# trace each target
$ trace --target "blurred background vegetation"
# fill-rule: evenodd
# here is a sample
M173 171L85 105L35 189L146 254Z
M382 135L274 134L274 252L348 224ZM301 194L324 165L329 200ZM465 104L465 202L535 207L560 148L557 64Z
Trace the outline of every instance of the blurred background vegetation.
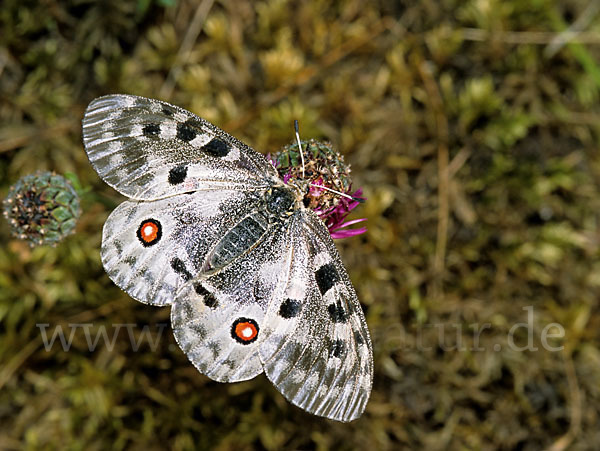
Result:
M386 1L104 0L33 1L3 0L0 9L0 198L18 178L42 169L75 173L89 191L82 199L82 214L75 233L56 247L34 247L10 237L8 223L0 220L0 448L137 449L494 449L597 449L600 445L600 248L600 106L600 4L592 0L458 0ZM371 399L363 418L346 425L314 417L287 403L263 376L240 384L217 384L198 373L178 348L169 329L169 308L152 308L131 300L107 279L98 256L103 222L121 198L97 177L83 151L80 128L83 111L91 99L106 93L127 93L159 98L191 110L263 152L274 152L292 140L292 120L299 119L303 138L329 139L352 165L355 187L363 187L368 200L352 217L368 217L368 234L337 242L365 310L374 343L375 380ZM90 352L82 328L74 335L71 351L64 352L58 342L46 352L38 324L48 324L49 335L57 326L90 323L92 336L104 326L131 323L136 336L146 324L155 337L165 323L156 351L145 341L135 353L125 330L120 332L111 351L101 344ZM564 336L553 336L544 348L541 335L550 322L564 327ZM517 346L508 346L511 328Z

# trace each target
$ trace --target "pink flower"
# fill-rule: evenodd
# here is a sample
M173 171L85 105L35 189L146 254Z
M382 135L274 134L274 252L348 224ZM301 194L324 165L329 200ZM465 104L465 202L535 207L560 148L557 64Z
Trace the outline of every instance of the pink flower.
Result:
M274 156L268 153L267 158L274 166L286 185L291 179L302 180L309 183L309 189L304 198L306 206L316 212L326 225L333 239L345 238L365 233L368 228L364 227L350 229L348 227L367 220L366 218L344 221L350 212L367 199L362 197L362 188L351 193L350 169L343 161L342 157L327 144L312 140L302 143L312 150L303 150L307 171L301 166L296 145L289 146ZM350 187L348 189L340 188L346 186ZM343 195L338 194L341 190Z
M362 218L344 222L345 218L349 215L351 211L366 200L362 195L362 188L349 195L358 200L352 200L345 197L340 197L338 204L326 210L314 209L325 223L333 239L340 239L358 235L365 233L367 229L365 226L355 229L346 229L346 227L368 220L366 218ZM318 190L318 188L310 187L313 189Z

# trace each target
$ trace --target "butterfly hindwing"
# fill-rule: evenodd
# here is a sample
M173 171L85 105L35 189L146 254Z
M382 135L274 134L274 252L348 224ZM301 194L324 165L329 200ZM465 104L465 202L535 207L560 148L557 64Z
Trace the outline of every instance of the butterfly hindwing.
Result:
M295 225L296 231L292 233L292 248L283 296L270 304L265 320L268 328L268 337L261 348L261 356L267 376L288 400L311 413L342 421L350 421L360 416L364 410L372 386L372 353L370 339L363 313L354 290L326 228L318 217L311 212L303 212Z
M188 111L161 101L129 95L109 95L92 100L86 111L83 121L83 140L90 162L104 181L124 195L137 200L152 200L190 191L231 188L244 189L265 186L265 180L276 176L276 171L266 158L210 123Z
M219 382L234 382L252 378L264 371L259 350L266 337L267 328L265 317L270 300L277 295L286 259L286 234L283 227L272 227L249 251L223 268L208 274L201 274L182 287L172 308L171 321L175 337L179 345L190 360L202 373Z
M104 225L101 256L103 264L110 278L132 297L142 302L154 305L170 304L179 288L186 281L196 276L200 270L207 254L221 236L237 222L247 209L258 208L261 192L229 190L217 190L178 195L154 201L125 201L112 212Z
M326 228L314 214L298 211L283 227L272 227L251 251L216 272L200 275L182 287L172 307L171 320L177 342L192 362L203 373L219 382L233 382L252 378L264 371L267 376L288 400L312 413L341 421L351 421L363 412L370 392L372 377L371 343L362 311L355 294ZM258 334L247 343L235 336L235 326L241 323Z

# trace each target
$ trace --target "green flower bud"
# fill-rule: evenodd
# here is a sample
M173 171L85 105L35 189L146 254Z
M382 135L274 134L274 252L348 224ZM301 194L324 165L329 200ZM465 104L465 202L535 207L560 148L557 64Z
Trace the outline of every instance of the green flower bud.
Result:
M13 185L3 203L4 216L10 224L14 236L20 239L28 240L31 246L42 245L54 245L68 235L73 232L80 213L79 197L71 185L64 177L48 172L44 172L23 177Z
M350 176L350 166L344 162L343 157L328 143L320 142L313 139L307 141L301 141L302 153L304 160L304 172L302 166L302 160L297 143L286 146L279 152L268 157L285 183L291 180L305 182L309 185L304 200L304 205L316 212L324 222L333 238L344 238L366 233L366 226L354 230L346 227L367 220L363 218L350 221L344 221L350 212L367 199L362 196L362 188L352 192L352 184Z
M330 143L317 141L312 139L308 141L301 141L305 165L304 179L310 183L320 184L344 193L348 193L351 187L350 166L344 162L343 156L333 149ZM284 180L293 179L302 179L302 163L297 142L286 147L271 157L280 175ZM309 208L316 210L325 210L338 204L339 196L328 191L320 190L316 192L311 192Z

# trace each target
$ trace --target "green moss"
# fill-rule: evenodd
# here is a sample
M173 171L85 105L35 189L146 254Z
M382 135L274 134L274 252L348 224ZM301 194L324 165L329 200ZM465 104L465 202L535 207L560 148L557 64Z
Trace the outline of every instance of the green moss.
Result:
M88 190L75 233L53 248L33 248L11 237L8 223L0 220L0 442L4 448L97 449L116 448L237 449L543 449L565 443L565 449L594 449L600 441L600 341L599 148L598 13L578 35L550 55L548 45L584 13L589 2L538 0L403 2L310 1L215 2L196 40L192 21L201 2L133 1L77 2L28 2L4 0L0 12L0 197L20 178L38 171L73 172ZM149 308L130 299L109 280L99 260L102 224L122 198L96 177L81 144L81 117L89 100L106 93L129 93L164 99L207 118L260 151L274 154L284 145L293 143L293 119L299 119L302 139L328 139L352 167L353 187L363 187L368 201L357 209L356 217L367 217L368 234L338 242L340 251L366 310L375 352L375 384L363 418L346 426L311 416L288 404L263 376L240 384L218 384L199 374L178 349L170 332L168 308ZM89 352L85 330L92 339L104 329L111 340L118 324L132 324L131 333L137 340L146 325L154 339L164 327L154 351L147 340L134 352L127 328L118 329L112 350L101 344ZM42 338L44 326L50 337L57 326L75 333L68 353L58 341L46 351ZM511 329L517 346L528 345L528 325L531 305L534 350L515 350L508 345ZM542 333L551 322L565 328L562 338L549 328L547 344L565 349L554 352L543 347ZM449 183L437 180L446 148L449 156ZM447 227L437 227L446 207ZM179 51L187 35L192 45ZM67 219L59 208L54 218Z

